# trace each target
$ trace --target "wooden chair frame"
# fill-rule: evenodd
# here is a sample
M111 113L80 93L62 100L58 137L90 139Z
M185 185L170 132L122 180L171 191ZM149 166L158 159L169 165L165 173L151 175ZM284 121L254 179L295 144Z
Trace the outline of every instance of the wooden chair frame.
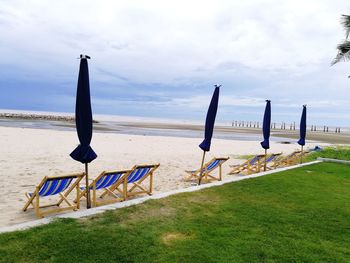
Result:
M108 194L112 194L116 191L123 196L123 200L127 200L129 198L128 197L140 194L145 194L152 195L153 185L153 174L156 169L161 165L159 164L156 164L152 165L136 165L124 176L123 180L119 180L118 182L107 189L105 191L101 196L101 198ZM128 182L128 178L133 171L140 168L147 168L147 166L151 168L149 172L142 177L141 179L135 182L132 182L132 186L129 190L128 187L129 183ZM149 178L149 188L145 189L141 184L145 179ZM135 189L140 189L139 191L135 191ZM120 189L120 186L122 186L122 189Z
M230 158L228 157L214 157L209 161L205 163L203 167L204 171L202 174L202 181L207 182L214 180L221 181L222 179L222 164L225 162ZM200 175L201 169L200 167L199 169L191 171L184 171L190 175L184 180L187 181L198 180ZM212 169L208 170L207 168L214 160L218 160L220 161L218 165ZM218 167L219 169L219 174L217 178L210 173L217 169Z
M299 149L298 151L295 151L284 157L280 159L276 165L276 167L283 167L295 164L298 160L302 153Z
M268 171L277 168L277 164L279 163L279 158L281 158L282 153L273 153L268 155L267 154L267 159L274 157L274 159L267 162L266 167L266 171ZM260 159L262 161L260 162L258 167L257 172L262 172L260 171L264 170L265 161L264 157Z
M296 155L288 161L286 161L286 165L285 166L298 164L301 161L299 160L311 151L298 151Z
M89 185L90 188L92 188L92 207L96 207L99 206L113 203L124 200L124 189L120 192L118 188L117 190L121 196L119 196L108 188L98 189L96 189L96 185L97 183L100 179L101 178L107 174L114 173L125 173L117 181L115 184L119 185L124 182L125 179L128 174L130 174L131 170L123 170L119 171L103 171L99 176L92 180L90 180L91 182ZM113 199L107 200L98 201L97 198L97 191L99 191L100 190L104 190L108 195L113 197ZM86 189L85 189L80 192L80 193L78 197L73 201L77 203L77 199L81 199L82 197L86 197ZM103 196L101 195L102 198L105 194L104 193ZM110 186L111 187L114 185Z
M265 156L264 154L259 154L261 155L256 155L253 157L244 162L244 163L236 165L232 165L229 167L233 168L229 173L230 175L235 174L240 174L238 173L246 174L250 174L255 173L259 171L261 166L261 162ZM255 159L256 158L258 159L253 163L255 164L251 164L252 160Z
M46 215L63 211L70 210L76 211L80 206L79 199L76 204L72 204L67 198L70 193L76 188L77 196L78 197L80 192L80 188L79 186L80 182L85 175L85 173L77 173L75 174L70 174L61 176L53 177L47 177L49 176L44 177L40 184L35 188L35 190L31 196L27 193L24 193L28 200L22 210L25 212L31 204L34 209L36 215L39 219ZM57 203L40 206L40 197L39 192L41 188L48 180L57 179L65 179L68 178L76 178L76 179L64 193L61 192L57 194L61 197ZM57 208L53 208L46 211L41 211L42 208L52 207L57 205ZM69 207L60 207L64 201Z

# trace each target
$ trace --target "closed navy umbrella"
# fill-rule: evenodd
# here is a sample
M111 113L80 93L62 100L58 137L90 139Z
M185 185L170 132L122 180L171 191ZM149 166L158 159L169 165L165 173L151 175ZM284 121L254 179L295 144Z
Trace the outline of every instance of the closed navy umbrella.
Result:
M271 102L270 100L266 100L266 105L264 114L263 125L262 132L263 130L263 136L264 140L261 143L262 148L266 149L265 150L265 156L264 171L266 171L266 165L267 149L269 149L270 128L271 126Z
M298 144L301 145L301 157L300 161L302 164L303 147L305 145L306 133L306 126L307 110L306 105L303 105L303 108L300 123L300 139L298 140Z
M221 85L215 85L215 89L209 106L206 118L205 129L205 134L203 142L198 146L203 150L203 155L202 159L201 168L199 179L199 186L201 183L202 175L205 156L205 152L210 151L211 140L212 138L215 121L216 116L217 112L219 96L219 92Z
M80 65L78 81L77 87L76 102L75 114L76 126L78 136L80 144L76 148L70 155L73 159L80 162L85 164L86 182L86 186L87 208L91 208L90 201L90 193L88 185L88 163L94 160L97 156L93 150L90 145L92 137L93 128L93 124L90 93L89 78L88 66L87 59L90 59L90 56L80 55Z

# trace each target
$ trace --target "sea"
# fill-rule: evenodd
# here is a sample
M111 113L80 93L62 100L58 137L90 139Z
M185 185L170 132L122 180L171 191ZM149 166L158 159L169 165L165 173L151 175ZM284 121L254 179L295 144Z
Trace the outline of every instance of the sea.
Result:
M101 133L106 133L127 134L147 136L163 136L176 137L199 138L203 138L204 128L204 124L199 121L193 121L175 120L134 116L104 115L95 114L93 119L99 122L94 125L94 132ZM75 124L70 122L45 120L21 119L4 119L0 118L0 126L5 127L12 127L38 129L47 129L69 131L75 131ZM257 141L262 140L262 134L256 133L250 133L239 132L236 130L231 132L225 131L216 131L215 129L213 137L214 138L230 140L253 141ZM16 113L41 115L64 116L74 116L74 113L56 112L32 111L0 110L0 113ZM270 140L282 143L293 143L293 140L289 138L275 137L272 131ZM218 122L216 126L225 127L231 127L231 123L227 122ZM203 130L191 129L191 125L203 125ZM142 127L144 124L161 124L156 127ZM187 129L181 129L184 125ZM182 126L177 129L177 125Z

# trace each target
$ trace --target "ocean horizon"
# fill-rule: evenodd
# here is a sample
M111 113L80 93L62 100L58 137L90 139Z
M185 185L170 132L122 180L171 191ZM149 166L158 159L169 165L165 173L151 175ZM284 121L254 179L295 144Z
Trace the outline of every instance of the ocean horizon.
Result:
M169 119L134 116L110 115L94 114L94 119L99 122L94 124L94 133L109 133L135 135L148 136L176 137L191 138L198 138L199 142L203 138L204 128L204 121L189 121ZM36 129L46 129L64 131L76 131L74 123L65 121L30 119L12 119L0 118L0 126L5 127L25 128ZM219 122L216 126L217 128L213 134L213 138L220 139L242 141L259 141L263 140L262 132L258 131L262 128L246 128L240 129L232 126L232 123L226 122ZM72 117L75 113L61 112L13 110L0 109L0 113L29 114L37 115L60 116ZM284 130L272 129L270 140L279 143L296 144L296 140L292 137L282 134L291 131L288 129ZM350 129L342 127L342 134L348 134ZM298 129L292 132L298 133ZM308 140L310 141L317 142L317 140Z

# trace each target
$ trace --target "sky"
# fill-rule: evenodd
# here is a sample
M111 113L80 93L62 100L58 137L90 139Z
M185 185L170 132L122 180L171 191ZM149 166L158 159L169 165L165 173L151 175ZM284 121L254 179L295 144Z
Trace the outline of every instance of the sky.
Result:
M199 1L183 0L169 1L96 1L82 0L68 1L0 0L0 109L11 109L62 112L74 112L76 89L79 66L78 56L85 53L92 57L89 64L93 113L165 118L187 120L204 120L207 109L215 84L222 84L217 119L221 121L241 120L262 121L266 98L272 100L272 122L299 122L303 103L308 105L308 124L350 126L350 68L350 62L344 62L330 67L331 60L335 57L337 44L344 40L345 33L340 23L341 14L350 14L350 4L348 0L264 0L235 1L231 0Z

